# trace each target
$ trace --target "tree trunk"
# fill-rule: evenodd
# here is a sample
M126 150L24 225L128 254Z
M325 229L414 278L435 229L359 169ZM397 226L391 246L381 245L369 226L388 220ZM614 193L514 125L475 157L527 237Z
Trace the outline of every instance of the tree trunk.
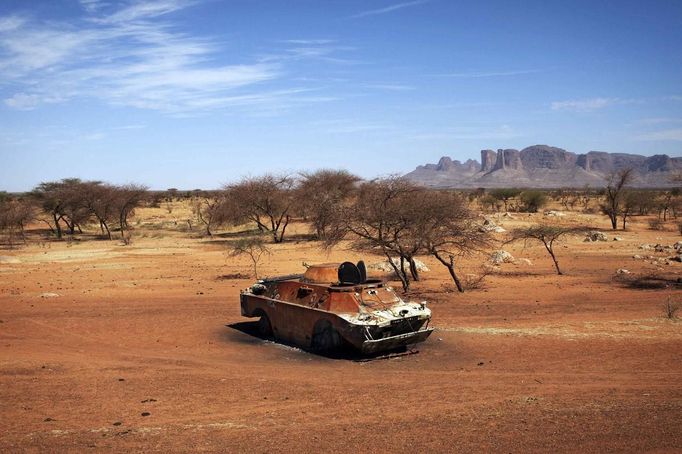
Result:
M454 256L449 255L449 261L447 261L442 257L440 255L437 251L433 251L432 254L445 266L446 266L459 292L463 293L464 289L454 269Z
M420 280L420 278L414 258L410 256L408 259L409 260L410 268L410 272L412 276L413 280L418 281Z
M548 244L543 242L554 263L558 275L563 275L562 271L561 271L557 260L553 251L553 248L549 245Z
M609 213L609 216L611 223L613 231L617 229L618 222L617 215L614 213Z
M59 219L55 213L53 213L53 217L55 222L55 227L58 240L62 238L62 232L61 227L59 223Z
M397 266L393 261L390 255L382 245L382 248L387 258L389 263L400 280L405 293L409 291L410 284L408 279L403 275Z

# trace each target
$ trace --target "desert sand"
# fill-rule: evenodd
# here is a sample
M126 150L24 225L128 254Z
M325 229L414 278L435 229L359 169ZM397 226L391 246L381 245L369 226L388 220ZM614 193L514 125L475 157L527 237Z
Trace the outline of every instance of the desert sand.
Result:
M659 261L672 253L639 249L642 244L672 245L681 238L675 231L650 231L643 220L637 220L613 242L605 217L578 215L610 236L607 242L583 242L583 237L569 237L557 250L566 275L558 277L541 245L517 243L503 247L516 257L530 260L503 264L486 278L484 287L457 294L444 267L428 257L422 259L430 268L415 285L408 298L427 301L433 312L434 334L411 355L365 362L319 356L291 346L265 341L250 333L251 321L240 316L239 291L253 283L248 258L228 258L225 245L233 236L228 233L209 238L185 230L181 212L140 209L133 244L125 246L118 240L33 241L17 250L0 250L0 451L5 452L322 452L609 452L682 452L682 321L666 319L662 306L669 299L681 302L682 263ZM261 267L264 275L301 272L303 263L366 259L370 264L381 258L340 248L327 252L314 242L295 237L273 248ZM542 214L499 220L504 228L542 218ZM464 260L463 274L477 269L480 257ZM617 269L627 269L631 274L617 275Z

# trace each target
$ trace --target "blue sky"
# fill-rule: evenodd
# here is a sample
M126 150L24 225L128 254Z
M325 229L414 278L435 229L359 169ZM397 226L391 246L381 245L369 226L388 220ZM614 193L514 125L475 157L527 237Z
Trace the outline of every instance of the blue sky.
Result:
M682 1L492 1L458 2L451 0L140 0L3 0L0 4L0 190L26 191L40 182L74 176L117 183L140 182L155 188L215 188L246 175L342 167L365 177L405 172L445 155L458 159L478 158L481 148L521 148L534 144L550 144L580 153L594 150L682 156Z

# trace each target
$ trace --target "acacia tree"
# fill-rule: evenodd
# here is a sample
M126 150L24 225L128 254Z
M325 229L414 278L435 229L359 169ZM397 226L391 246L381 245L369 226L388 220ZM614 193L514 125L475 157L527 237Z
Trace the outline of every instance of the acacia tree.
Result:
M510 201L521 193L520 189L510 188L501 188L499 189L494 189L490 191L490 195L495 199L503 202L505 212L508 211L508 206Z
M128 223L128 218L134 214L135 208L139 206L146 197L148 188L146 186L137 184L129 184L115 188L117 189L114 192L115 196L113 202L119 225L122 239L125 239L125 231L129 228Z
M408 291L410 286L410 278L405 268L405 261L409 259L409 249L407 245L411 240L407 232L410 220L405 215L405 203L411 196L423 190L403 178L392 177L364 183L359 187L355 196L345 204L336 207L340 212L333 217L333 221L325 238L326 246L331 247L350 235L352 240L351 247L357 250L381 251L400 280L404 291ZM400 268L396 263L400 258Z
M543 224L514 230L511 234L511 238L507 242L522 240L526 242L530 240L538 241L542 243L552 259L558 275L562 275L563 273L560 268L554 249L554 245L563 237L570 234L574 234L584 232L584 228L569 227Z
M35 218L35 211L33 205L27 199L12 199L3 197L0 201L0 231L6 232L10 249L13 248L15 235L19 234L24 243L26 242L24 230L25 226Z
M318 239L324 239L328 229L333 222L333 217L340 212L335 208L352 195L356 184L360 178L344 170L336 170L324 169L313 173L303 173L301 182L296 191L296 199L297 205L311 223Z
M206 234L210 237L212 236L212 229L220 225L228 213L225 211L229 208L226 205L224 198L217 195L206 195L197 197L193 202L192 211L198 219L205 227Z
M432 255L447 268L459 291L465 291L456 273L456 258L470 254L487 246L489 240L488 233L480 231L475 214L469 210L465 199L461 195L450 192L439 192L419 187L401 178L395 177L366 183L360 186L357 194L337 218L333 232L326 241L333 245L350 234L352 240L351 247L362 250L380 250L400 280L405 292L410 289L410 280L419 278L415 261L415 255ZM410 265L411 274L406 271L406 263Z
M626 186L634 180L634 170L630 167L611 174L607 177L607 184L604 196L606 198L601 205L602 212L608 216L611 222L612 229L616 231L618 224L618 219L622 212L626 190Z
M459 292L464 292L464 288L456 272L457 259L463 257L471 255L489 247L492 240L489 233L481 229L475 213L469 209L465 199L459 193L447 192L423 191L419 196L414 198L412 202L415 214L410 223L410 231L415 243L419 245L419 251L433 256L447 269Z
M259 230L271 232L275 244L283 241L286 229L291 219L291 209L293 202L293 190L294 180L288 176L277 176L269 174L260 177L246 178L236 184L226 187L226 197L231 205L232 210L229 216L235 225L245 221L255 222Z
M112 239L110 225L118 219L117 206L119 195L117 187L99 182L86 182L87 189L84 195L84 203L87 208L95 217L99 223L102 234L106 234L108 239Z

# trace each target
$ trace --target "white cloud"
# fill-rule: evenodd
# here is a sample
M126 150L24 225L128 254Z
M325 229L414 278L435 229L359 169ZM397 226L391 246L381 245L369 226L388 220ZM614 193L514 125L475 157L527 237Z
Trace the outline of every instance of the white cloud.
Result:
M307 102L320 102L331 97L306 96L296 99L296 87L287 91L262 89L263 84L283 77L285 64L290 60L329 58L337 50L346 48L329 46L327 40L312 40L309 44L296 39L296 47L287 50L284 58L227 64L219 64L221 49L216 40L189 36L177 30L176 26L166 21L160 22L158 18L191 5L193 1L173 0L152 0L137 2L111 13L108 3L94 0L82 0L81 4L88 13L86 23L28 21L14 16L0 18L0 84L17 90L5 99L6 106L18 109L31 109L43 102L65 101L77 97L95 97L111 104L164 111L171 114L253 104L260 109L267 102L275 103L280 110L285 103L291 106Z
M578 100L556 101L551 103L551 110L560 110L584 112L598 110L621 102L621 100L617 98L609 98L597 97L599 98L582 99Z
M28 95L24 93L18 93L13 96L4 100L4 103L8 106L20 110L31 110L37 106L41 101L39 96L35 95Z
M13 15L14 16L0 17L0 33L5 32L11 31L15 30L19 28L25 23L25 19L19 16Z
M97 19L98 22L109 23L119 23L136 21L144 19L154 18L180 10L192 5L194 2L183 0L155 0L151 1L147 1L137 2L110 15Z
M676 128L670 129L650 132L641 134L635 137L636 140L647 141L682 141L682 128Z
M396 4L392 5L382 8L363 11L350 17L353 18L360 18L369 16L378 15L389 13L397 10L409 7L415 6L426 3L429 0L415 0Z
M501 77L523 75L536 73L541 72L538 70L531 69L529 70L514 70L500 71L478 72L469 72L449 73L437 75L440 77L461 78L480 78Z

